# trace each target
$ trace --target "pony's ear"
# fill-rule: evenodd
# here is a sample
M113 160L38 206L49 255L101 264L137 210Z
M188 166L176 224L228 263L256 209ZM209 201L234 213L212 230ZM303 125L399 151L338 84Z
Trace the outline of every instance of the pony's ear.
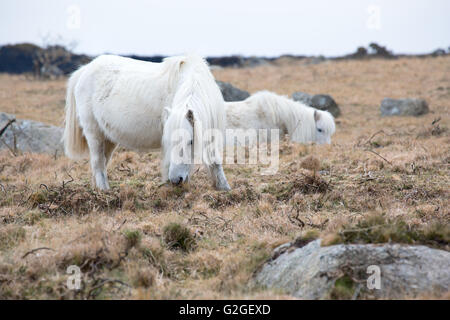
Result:
M171 111L168 107L165 107L163 110L162 114L162 118L163 122L165 122L169 116L169 115Z
M190 108L187 112L186 117L189 122L193 127L194 125L194 115L192 110Z
M319 112L316 110L314 112L314 116L315 122L319 121L321 116Z

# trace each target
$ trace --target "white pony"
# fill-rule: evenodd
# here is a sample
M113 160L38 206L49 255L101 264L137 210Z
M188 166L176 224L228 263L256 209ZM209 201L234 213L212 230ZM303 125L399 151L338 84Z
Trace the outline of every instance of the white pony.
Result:
M315 109L304 104L276 94L268 91L262 91L254 94L245 100L236 102L226 102L227 129L279 129L281 139L285 134L289 134L291 140L300 143L315 142L319 144L327 143L331 143L331 137L335 131L335 127L334 118L329 112ZM268 131L267 137L271 137Z
M195 55L171 57L160 63L145 62L112 55L102 55L73 73L68 82L66 105L65 129L63 137L66 155L74 159L89 155L96 186L101 189L109 189L106 169L113 152L118 144L131 149L146 150L162 147L163 160L161 168L163 182L169 180L176 185L188 180L193 167L192 157L195 150L201 150L200 161L206 165L216 188L222 190L230 189L222 168L221 147L219 143L210 143L213 130L224 132L226 120L224 103L221 93L204 59ZM180 143L173 138L177 130L182 131L184 135L181 144L181 154L177 154ZM183 150L186 161L176 161L178 156L183 156ZM202 130L195 130L201 126Z

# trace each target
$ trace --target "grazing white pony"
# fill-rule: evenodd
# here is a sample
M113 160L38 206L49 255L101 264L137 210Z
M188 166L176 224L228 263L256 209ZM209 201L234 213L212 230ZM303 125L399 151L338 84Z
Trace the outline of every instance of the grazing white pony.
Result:
M214 131L224 132L226 119L224 103L221 93L204 59L196 55L180 56L167 58L161 63L152 63L111 55L102 55L73 73L68 82L66 105L65 129L63 137L66 155L74 159L89 155L96 186L101 189L109 189L106 169L113 152L118 144L128 148L139 150L148 150L162 147L163 162L161 167L163 182L170 180L174 185L187 181L194 165L192 159L195 150L201 150L200 161L206 165L216 188L222 190L230 189L222 168L222 151L220 143L210 141ZM173 139L178 130L183 133L181 141ZM179 161L180 156L184 156L185 161Z
M315 142L319 144L327 143L331 143L331 137L335 131L335 127L334 118L329 112L315 109L304 104L276 94L268 91L262 91L254 94L245 100L236 102L226 102L227 125L227 129L268 129L279 129L281 139L285 134L289 134L291 140L295 142L302 143ZM271 137L268 131L267 138Z

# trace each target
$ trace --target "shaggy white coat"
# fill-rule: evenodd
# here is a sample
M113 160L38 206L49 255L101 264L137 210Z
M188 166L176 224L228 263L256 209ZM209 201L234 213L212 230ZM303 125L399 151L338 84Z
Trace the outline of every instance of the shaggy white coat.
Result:
M73 73L68 82L66 102L66 110L65 129L63 137L66 155L74 159L90 155L91 165L97 186L102 189L109 189L106 173L106 166L115 148L119 144L127 148L139 150L147 150L163 147L162 177L164 181L168 179L170 166L171 132L186 125L187 112L190 110L194 117L194 122L200 123L203 129L214 129L224 132L226 119L224 103L219 89L204 59L195 55L171 57L160 63L145 62L113 55L102 55ZM214 181L218 188L229 188L222 171L219 145L212 143L204 145L202 157L205 164L209 166ZM195 141L208 141L198 138L199 131L190 129Z
M268 129L278 129L281 139L285 134L289 134L291 140L295 142L302 143L314 142L319 143L331 143L331 137L335 131L334 117L328 112L315 109L304 104L276 94L268 91L262 91L254 94L245 100L237 102L226 102L227 129ZM271 134L268 132L268 138Z

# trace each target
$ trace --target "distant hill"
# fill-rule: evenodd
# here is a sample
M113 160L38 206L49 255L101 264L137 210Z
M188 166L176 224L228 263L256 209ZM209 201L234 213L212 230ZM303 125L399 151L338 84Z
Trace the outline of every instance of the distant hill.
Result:
M91 61L93 57L81 54L74 54L62 46L55 45L44 48L30 43L22 43L20 44L8 45L0 46L0 72L17 74L26 73L33 73L37 76L48 76L69 74L82 65ZM316 57L286 55L278 57L246 57L237 55L218 57L207 57L206 59L210 65L214 65L224 67L250 67L267 63L271 63L281 59L300 60L305 59L305 63L319 63L326 60L359 59L370 59L375 58L392 59L405 56L424 57L432 57L446 55L450 54L450 49L438 49L429 54L415 55L397 55L382 46L375 43L371 43L368 48L360 47L354 53L338 57L325 58L324 56ZM128 57L141 60L155 62L160 62L166 57L162 55L148 56L128 55Z

